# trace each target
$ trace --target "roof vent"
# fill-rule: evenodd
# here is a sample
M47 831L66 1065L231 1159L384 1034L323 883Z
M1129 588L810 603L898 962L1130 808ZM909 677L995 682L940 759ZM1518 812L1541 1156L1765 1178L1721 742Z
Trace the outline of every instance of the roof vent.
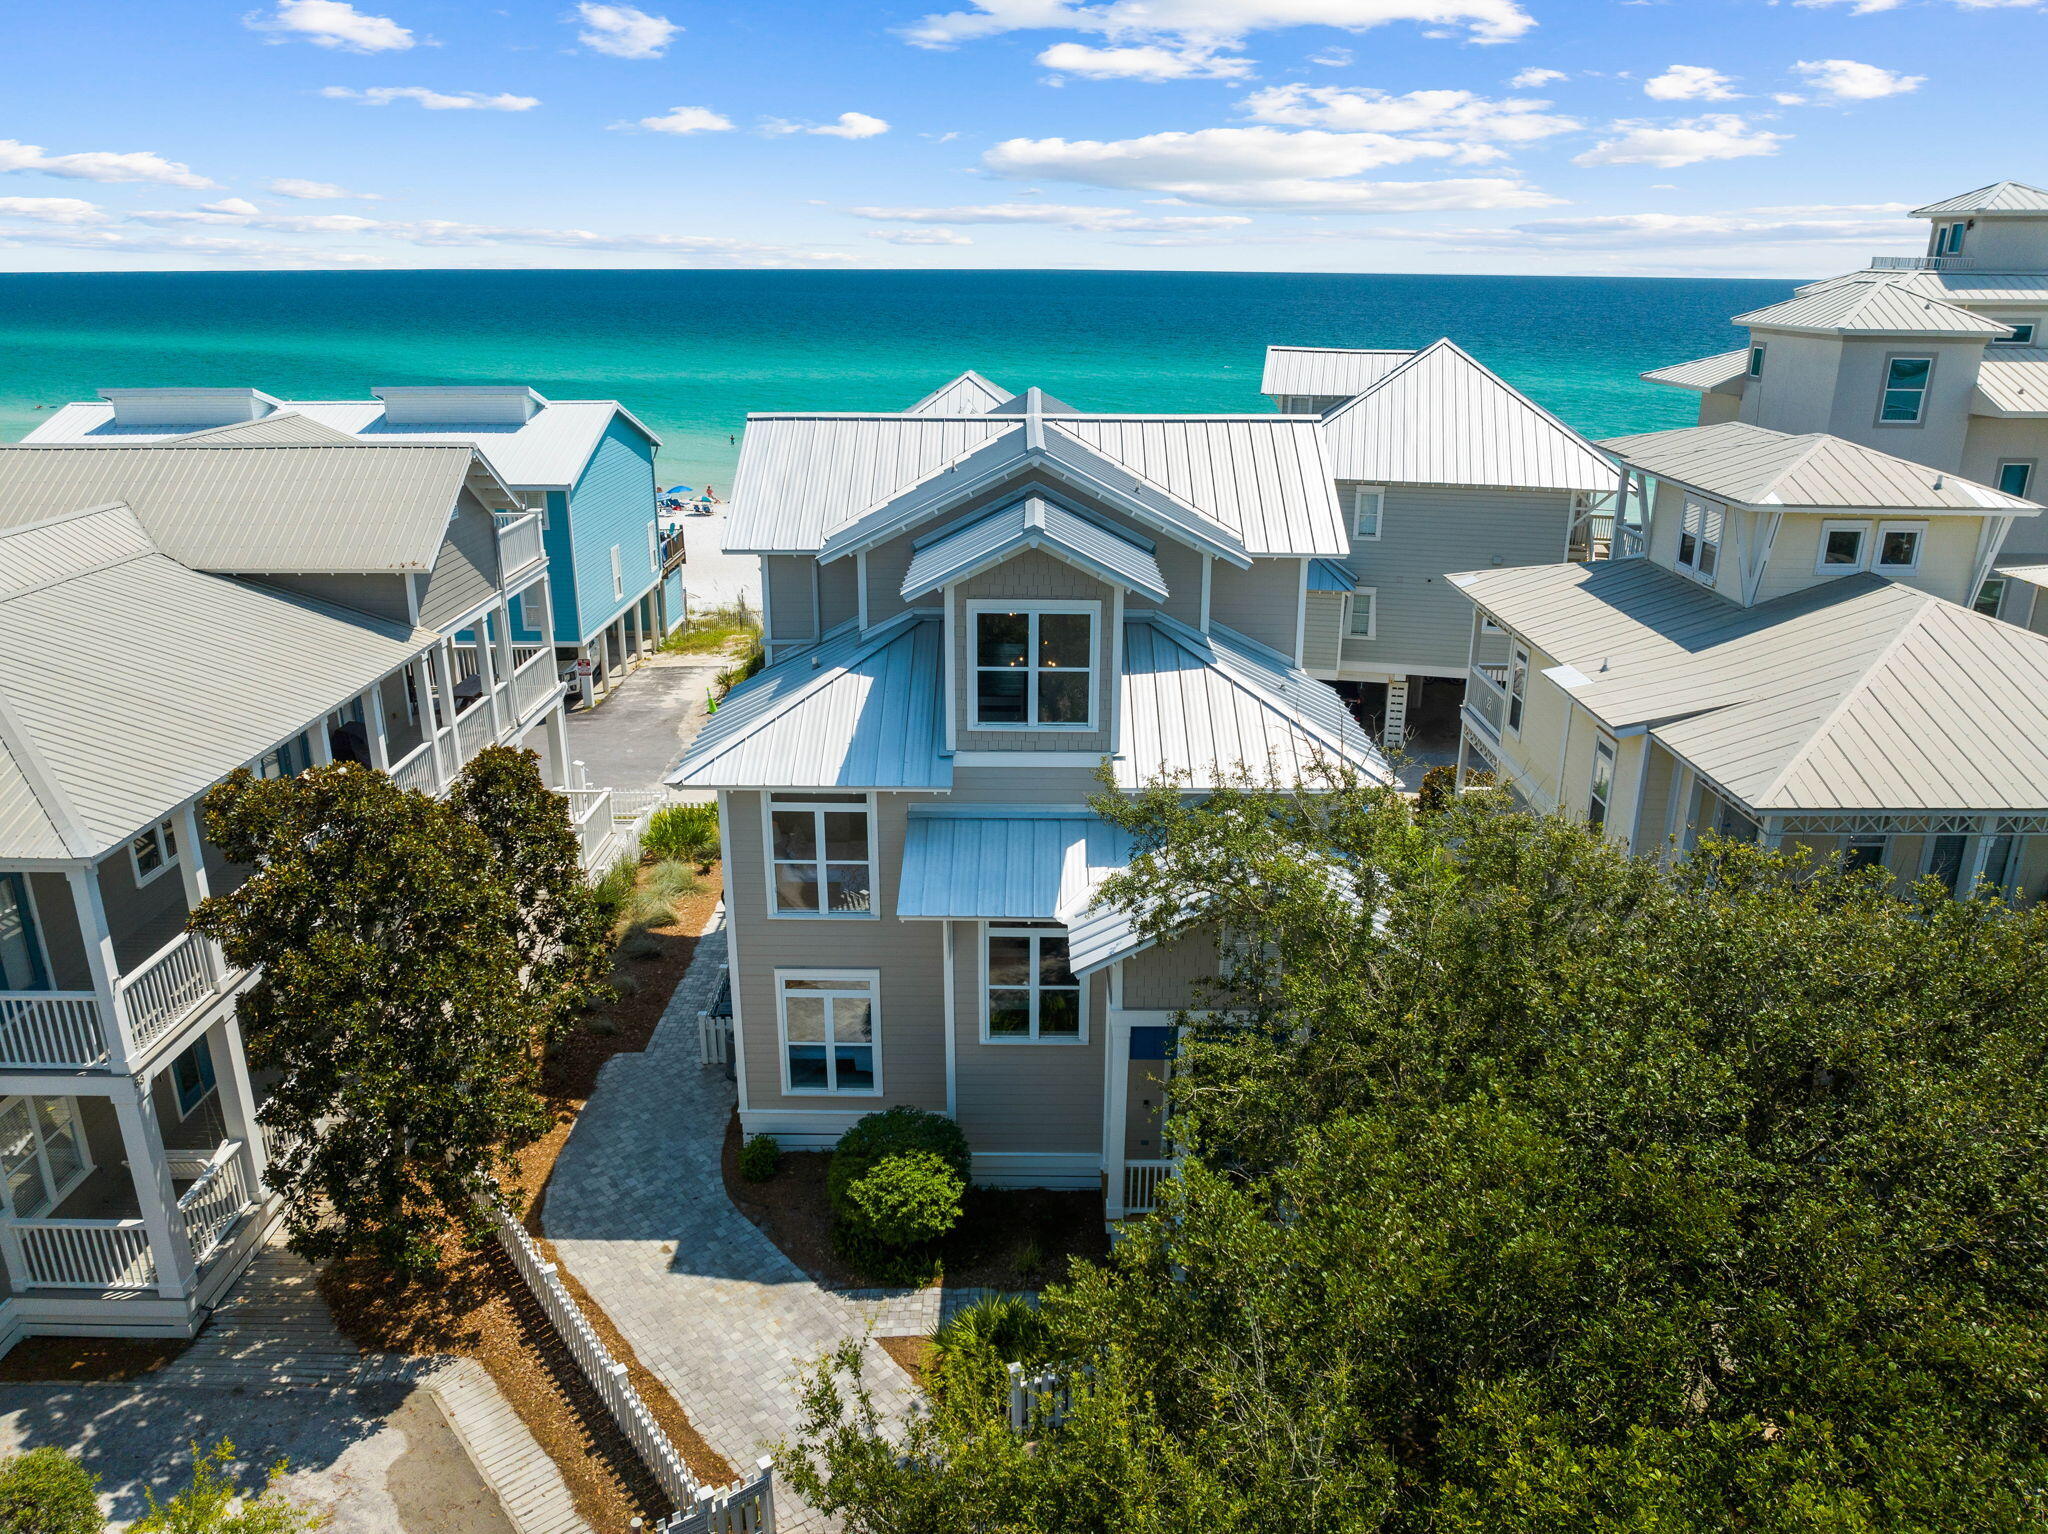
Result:
M110 403L115 426L195 429L246 422L262 418L278 408L280 402L272 396L250 388L161 387L100 389L99 396Z
M1937 474L1932 483L1932 488L1938 491L1944 489L1944 475Z
M522 425L547 405L547 401L526 385L470 385L462 386L376 386L369 392L383 403L386 424L419 426L458 425Z

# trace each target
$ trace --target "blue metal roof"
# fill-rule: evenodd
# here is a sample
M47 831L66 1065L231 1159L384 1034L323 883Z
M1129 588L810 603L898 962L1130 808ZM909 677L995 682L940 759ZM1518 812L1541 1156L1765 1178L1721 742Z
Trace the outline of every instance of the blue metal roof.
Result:
M901 589L907 601L977 573L1025 549L1043 549L1107 580L1160 602L1167 598L1169 591L1153 553L1095 521L1039 496L1031 495L916 549Z
M1357 589L1357 577L1351 567L1341 561L1324 558L1310 560L1308 575L1307 589L1312 592L1333 592L1349 594Z
M970 814L948 807L912 807L908 816L896 911L901 918L1070 921L1083 912L1102 880L1128 863L1131 845L1126 834L1096 817L1071 810L977 805Z

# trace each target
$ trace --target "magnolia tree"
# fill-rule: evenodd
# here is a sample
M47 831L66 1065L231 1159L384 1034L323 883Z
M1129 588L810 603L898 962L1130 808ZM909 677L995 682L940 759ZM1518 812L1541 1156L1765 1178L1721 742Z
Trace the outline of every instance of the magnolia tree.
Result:
M238 1003L251 1067L277 1074L261 1116L282 1143L268 1177L282 1197L293 1247L313 1259L366 1251L404 1275L432 1270L444 1235L477 1226L476 1200L512 1171L514 1155L546 1132L552 1118L539 1090L542 1053L605 972L608 931L581 873L563 799L544 788L533 753L492 747L471 761L446 801L399 789L380 772L341 763L274 780L237 772L206 799L206 832L229 859L254 869L236 889L204 901L192 920L239 966L260 966L260 976Z
M2039 1530L2048 1516L2048 913L1888 889L1884 877L1718 843L1674 867L1634 857L1575 823L1520 814L1486 792L1420 814L1392 792L1336 780L1291 793L1224 791L1195 802L1169 787L1096 807L1135 834L1141 855L1107 892L1164 942L1194 922L1225 932L1233 960L1185 1028L1174 1068L1172 1134L1189 1158L1156 1217L1132 1224L1107 1263L1050 1293L1021 1353L1063 1375L1072 1396L1063 1416L1011 1432L1002 1354L972 1337L942 1355L928 1410L904 1428L878 1419L850 1351L813 1379L803 1431L782 1461L799 1493L855 1530L1242 1534L1243 1530L1666 1534L1696 1531Z

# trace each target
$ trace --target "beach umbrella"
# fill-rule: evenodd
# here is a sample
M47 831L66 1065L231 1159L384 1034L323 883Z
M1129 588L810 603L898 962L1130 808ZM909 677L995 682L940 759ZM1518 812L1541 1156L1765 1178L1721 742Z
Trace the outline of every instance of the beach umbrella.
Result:
M670 488L663 493L671 495L687 495L696 493L693 487L678 485Z

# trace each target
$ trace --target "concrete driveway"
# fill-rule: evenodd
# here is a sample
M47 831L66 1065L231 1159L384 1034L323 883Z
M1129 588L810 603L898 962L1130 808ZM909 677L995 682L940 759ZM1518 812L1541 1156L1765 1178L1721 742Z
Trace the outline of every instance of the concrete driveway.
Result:
M570 758L583 764L591 787L638 789L658 786L706 717L705 708L715 677L734 663L729 658L655 654L593 708L573 712L565 719Z

